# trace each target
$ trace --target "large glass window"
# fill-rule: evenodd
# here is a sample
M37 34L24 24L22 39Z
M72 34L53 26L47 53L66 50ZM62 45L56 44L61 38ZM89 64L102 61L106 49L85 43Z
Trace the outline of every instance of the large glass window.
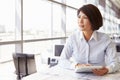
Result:
M23 50L24 48L24 53L29 53L32 54L30 53L35 54L40 54L45 51L49 51L51 48L51 40L49 41L44 41L36 42L24 43L24 47Z
M12 55L15 51L15 45L0 45L0 62L8 61L12 59Z
M0 0L0 42L4 41L8 41L15 40L15 0Z
M24 43L24 49L23 47L24 51L22 52L30 54L32 53L33 54L37 54L41 55L41 59L42 63L45 63L46 65L48 58L48 57L52 57L55 56L54 46L57 44L61 44L61 39L59 40L54 40L42 41L36 42Z
M78 24L77 19L78 21L77 16L77 10L72 9L67 7L66 14L66 35L68 36L74 31L78 28Z
M53 4L52 11L53 11L52 14L53 12L52 17L52 22L53 20L51 28L53 30L52 33L52 37L65 37L64 29L66 27L61 25L63 24L67 24L65 22L65 15L66 15L64 11L64 9L62 9L62 6L58 4ZM63 19L63 17L64 17L64 18ZM62 24L62 22L63 22L63 23Z
M119 33L120 35L120 30L118 25L120 24L118 18L116 18L116 13L112 9L109 3L107 1L104 7L102 6L97 5L98 4L99 4L98 0L53 0L0 0L0 11L1 9L0 22L0 59L11 59L11 57L12 53L17 51L29 53L40 53L39 51L40 47L42 50L46 50L51 49L51 47L46 47L49 46L50 46L55 43L54 42L52 42L52 39L59 39L65 37L67 37L78 28L77 15L77 9L83 5L87 3L91 3L96 5L98 6L98 7L101 11L101 12L104 17L104 27L99 30L108 34L114 34ZM60 42L64 42L62 40L58 40L56 43ZM5 50L5 48L8 51L7 53ZM43 44L41 45L43 46L39 45L37 44ZM10 47L10 49L7 49L7 48ZM45 40L47 41L42 41ZM106 0L108 1L110 0Z
M49 1L41 0L23 0L23 34L24 32L23 37L24 40L28 39L47 38L51 36L50 33L51 35L51 16L52 18L51 13L51 3L47 2Z
M67 37L73 32L79 28L78 26L77 17L77 9L83 5L87 3L95 4L99 8L101 12L104 17L104 24L102 28L99 30L101 31L108 34L113 37L115 35L113 34L118 34L120 37L120 20L116 16L117 13L113 10L112 9L111 2L108 1L110 0L104 0L106 1L104 5L104 7L98 5L100 0L0 0L0 68L2 72L7 73L14 74L14 65L12 61L12 54L16 52L26 53L30 54L34 54L38 56L40 53L40 58L38 59L42 61L42 63L47 63L48 59L48 57L55 56L54 50L54 46L57 44L65 44L66 38ZM9 77L7 76L5 75L5 77ZM39 63L38 66L36 67L39 67Z
M15 41L16 40L15 33L15 0L0 0L0 44L3 43L1 44L5 44L2 42L7 42L10 43L7 41ZM12 59L12 53L15 52L15 45L13 44L11 45L8 44L4 45L0 45L0 58L0 62L7 61L11 59Z
M81 7L84 3L85 5L85 0L66 0L66 4L71 6L77 8Z
M44 41L32 42L24 43L24 49L23 47L24 51L22 52L26 53L39 54L43 53L44 55L46 51L47 52L52 53L53 52L53 48L55 44L61 44L61 39L57 40L52 40ZM54 54L49 54L52 55ZM47 56L47 55L46 54L46 56Z

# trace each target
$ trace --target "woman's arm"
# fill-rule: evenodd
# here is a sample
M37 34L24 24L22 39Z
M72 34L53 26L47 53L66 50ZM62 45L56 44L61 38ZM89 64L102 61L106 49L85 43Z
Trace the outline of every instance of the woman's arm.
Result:
M65 44L60 57L59 64L61 66L64 68L71 68L71 64L70 59L72 55L73 51L72 45L72 41L71 37L67 39L66 44Z
M116 50L116 47L114 43L112 42L110 42L107 47L106 50L106 51L107 65L101 69L95 69L94 68L93 73L100 76L104 75L108 73L112 73L117 71L119 68L118 58Z
M108 63L106 67L107 69L108 67L108 73L112 73L118 71L119 67L118 56L116 49L116 47L115 43L111 41L108 46L106 50L107 59L108 61L107 60Z

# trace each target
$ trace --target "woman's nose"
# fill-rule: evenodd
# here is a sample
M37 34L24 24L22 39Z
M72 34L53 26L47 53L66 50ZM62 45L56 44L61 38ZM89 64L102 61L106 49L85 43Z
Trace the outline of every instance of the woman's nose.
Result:
M81 18L79 18L79 22L82 23L83 23L83 19Z

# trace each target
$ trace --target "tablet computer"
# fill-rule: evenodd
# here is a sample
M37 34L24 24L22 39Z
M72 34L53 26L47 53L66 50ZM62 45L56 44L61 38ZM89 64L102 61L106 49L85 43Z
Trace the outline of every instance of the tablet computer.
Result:
M93 69L100 69L104 67L101 66L79 66L75 68L75 72L92 72Z

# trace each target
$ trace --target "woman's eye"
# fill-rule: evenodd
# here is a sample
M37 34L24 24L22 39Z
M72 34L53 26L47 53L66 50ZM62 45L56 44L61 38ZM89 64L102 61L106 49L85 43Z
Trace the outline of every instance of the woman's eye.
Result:
M88 19L88 17L84 16L84 19Z
M78 18L88 19L88 17L86 16L82 16L78 15Z
M78 15L78 19L79 18L82 16Z

